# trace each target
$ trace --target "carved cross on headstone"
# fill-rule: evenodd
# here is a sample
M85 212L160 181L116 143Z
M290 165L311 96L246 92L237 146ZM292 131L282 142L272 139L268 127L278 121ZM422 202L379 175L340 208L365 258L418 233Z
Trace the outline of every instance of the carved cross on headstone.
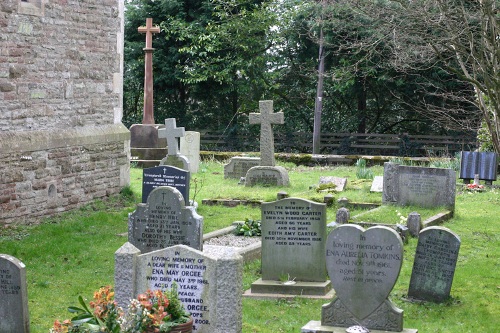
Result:
M263 101L259 101L259 105L260 113L249 113L249 124L261 124L260 144L261 160L261 166L275 166L274 149L274 138L272 128L272 124L284 124L284 114L281 112L273 113L273 100L267 100Z
M146 34L146 47L143 49L145 53L145 65L144 88L144 93L143 124L154 124L153 101L153 82L152 59L152 54L154 49L152 47L152 34L160 32L160 28L152 25L152 18L147 18L145 27L143 26L138 28L138 32Z
M174 156L179 154L179 149L178 138L183 137L185 133L184 127L176 127L176 118L169 118L165 120L165 128L158 130L158 137L167 139L168 156Z

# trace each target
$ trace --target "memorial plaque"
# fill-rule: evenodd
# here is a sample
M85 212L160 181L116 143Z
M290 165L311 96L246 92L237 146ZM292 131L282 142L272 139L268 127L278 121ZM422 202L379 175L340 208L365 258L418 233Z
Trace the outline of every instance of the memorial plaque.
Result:
M498 168L497 154L493 152L479 152L461 151L461 162L460 173L459 178L468 181L475 178L475 175L479 175L479 180L494 181L497 179L497 166Z
M497 154L493 152L481 152L480 155L480 160L479 171L476 173L479 174L479 179L489 181L495 181L497 178L497 171L498 165L497 158Z
M142 196L142 202L145 203L152 190L160 186L169 186L177 189L182 195L186 205L189 205L190 174L190 172L176 167L164 165L166 166L161 166L143 169Z
M382 304L386 301L396 282L401 268L403 257L403 243L397 232L390 228L382 226L372 227L366 230L356 225L341 225L330 233L327 240L326 253L326 262L328 273L337 296L345 307L359 320L364 319L376 310Z
M437 302L442 302L449 298L460 246L460 240L458 236L446 228L437 226L423 229L420 233L409 287L408 296L416 299Z
M0 254L0 333L30 333L30 326L28 308L28 301L26 279L25 265L16 258L5 254Z
M148 252L179 244L183 244L201 250L203 243L202 238L203 218L197 214L192 206L185 206L184 199L179 191L174 188L166 186L167 187L158 187L151 192L146 203L137 204L137 209L133 213L129 214L129 227L128 236L129 242L135 246L142 252Z
M247 173L250 168L260 165L260 158L256 157L234 157L230 159L229 164L224 165L224 178L232 178L239 179L246 176Z
M325 251L326 231L326 205L317 203L307 200L295 198L287 198L278 201L262 204L262 280L279 280L285 277L291 280L300 281L326 281Z
M461 154L461 163L459 179L474 179L475 174L477 174L479 169L479 157L477 153L476 152L462 151Z

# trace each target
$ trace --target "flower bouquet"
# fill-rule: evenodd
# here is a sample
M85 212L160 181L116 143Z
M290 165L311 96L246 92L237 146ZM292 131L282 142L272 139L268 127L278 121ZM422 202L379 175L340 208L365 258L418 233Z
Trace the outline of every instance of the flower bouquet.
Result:
M471 183L473 184L467 184L466 186L466 190L470 192L481 192L485 191L485 189L484 185L477 184Z

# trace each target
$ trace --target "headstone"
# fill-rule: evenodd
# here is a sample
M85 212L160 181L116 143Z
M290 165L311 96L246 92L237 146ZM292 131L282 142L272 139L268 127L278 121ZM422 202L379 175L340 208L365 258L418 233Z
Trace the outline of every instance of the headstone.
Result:
M242 312L241 289L243 270L243 259L233 248L214 246L206 246L202 252L183 245L179 245L143 254L130 243L125 243L115 254L115 298L119 306L125 307L129 299L133 298L149 289L170 289L174 281L178 286L179 296L187 311L191 312L194 322L193 333L240 333L242 329Z
M408 293L408 297L416 299L434 302L440 302L445 301L449 298L460 247L460 238L450 230L443 227L435 226L423 229L420 233L416 251L412 274Z
M461 151L461 160L460 173L459 178L464 180L465 183L469 183L474 178L476 174L479 175L479 180L484 180L490 183L497 179L498 157L497 153L491 152L479 152Z
M335 186L334 191L339 192L344 191L345 188L347 183L347 178L344 178L332 176L321 176L319 181L319 185L333 185Z
M25 265L16 258L6 254L0 254L0 333L30 333L30 323L28 309L28 300L26 278Z
M383 192L383 176L375 176L372 183L370 190L370 192Z
M456 172L450 169L403 166L394 163L386 162L384 165L384 181L383 204L394 204L404 206L411 205L428 208L443 206L450 210L454 210L455 202L456 180Z
M156 167L143 169L142 194L142 202L145 203L152 190L160 186L169 186L178 190L182 195L186 205L189 205L190 174L190 172L176 167L164 165Z
M283 112L273 113L273 101L268 100L266 101L259 101L259 105L260 113L250 113L249 120L250 124L261 124L260 147L261 161L260 166L253 167L249 169L246 175L246 179L245 186L252 186L259 184L266 186L289 186L289 181L288 174L285 168L275 165L274 150L274 137L272 129L273 124L284 124L284 117Z
M251 294L276 294L325 295L330 289L330 284L326 277L325 251L326 231L326 205L299 198L288 198L280 200L261 204L262 216L261 220L262 236L261 263L262 267L262 278L252 284L251 289Z
M421 215L419 213L415 212L411 212L408 216L407 221L407 226L409 230L410 235L414 237L418 237L419 234L422 227Z
M302 328L302 332L340 332L345 331L345 327L360 325L371 330L406 332L418 332L415 330L403 329L403 311L395 306L388 297L394 286L399 275L403 259L403 243L397 232L391 228L383 226L377 226L366 229L356 225L349 224L339 226L331 231L327 239L326 256L326 265L336 296L331 303L323 306L321 322L312 321Z
M128 241L144 253L160 249L179 244L183 244L201 250L203 245L202 237L203 223L203 217L199 216L193 206L185 206L184 199L181 193L174 188L167 186L162 186L153 190L148 197L147 202L138 204L136 209L133 213L129 214Z
M199 169L200 159L200 133L193 131L186 131L184 136L180 138L180 154L186 156L189 161L189 171L193 173L197 173Z
M349 209L345 208L346 207L342 207L338 209L336 215L336 223L340 224L344 224L349 222L350 217L350 213Z
M165 120L165 128L159 129L158 134L159 138L166 138L168 151L167 156L161 160L160 165L169 165L177 167L185 170L189 170L189 161L186 156L180 154L179 149L179 145L178 138L183 137L185 133L184 127L176 127L176 118L169 118Z
M242 177L246 177L248 170L253 167L260 165L260 157L234 157L230 159L229 163L224 165L224 178L230 178L241 179Z

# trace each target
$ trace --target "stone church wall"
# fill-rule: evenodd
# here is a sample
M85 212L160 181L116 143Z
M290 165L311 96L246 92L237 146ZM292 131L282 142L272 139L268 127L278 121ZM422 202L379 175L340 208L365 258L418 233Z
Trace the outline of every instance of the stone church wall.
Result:
M17 222L26 223L36 222L40 217L68 210L98 198L118 193L121 188L129 183L130 132L121 124L122 108L123 46L123 0L1 0L0 5L0 225Z

